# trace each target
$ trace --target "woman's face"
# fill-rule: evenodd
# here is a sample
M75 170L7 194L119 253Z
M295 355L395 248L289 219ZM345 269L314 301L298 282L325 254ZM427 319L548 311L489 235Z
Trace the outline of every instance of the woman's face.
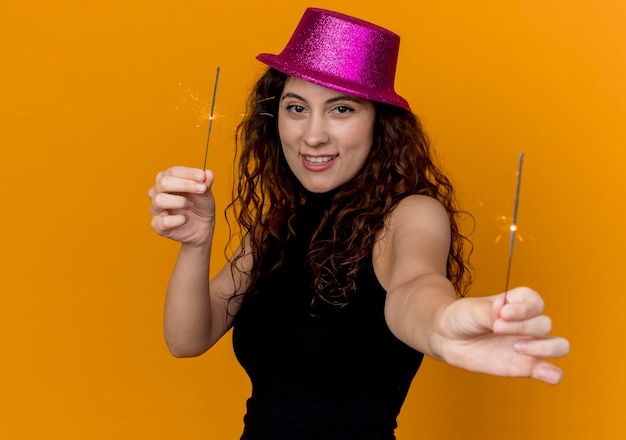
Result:
M375 105L370 101L328 89L290 76L285 84L280 101L278 116L278 129L284 155L289 166L296 177L307 190L316 193L328 192L351 180L361 169L368 157L372 146L375 115Z

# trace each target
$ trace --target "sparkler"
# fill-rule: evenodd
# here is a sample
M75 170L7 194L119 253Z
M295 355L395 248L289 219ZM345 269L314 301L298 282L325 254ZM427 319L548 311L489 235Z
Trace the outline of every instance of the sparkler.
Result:
M508 263L504 295L504 303L507 304L507 295L509 288L509 284L513 252L515 239L517 228L517 215L519 203L520 189L524 153L520 152L519 157L516 190L512 223L510 226L510 238L508 259Z
M218 66L216 70L216 73L212 100L208 126L208 131L206 144L203 170L207 171L206 170L206 166L208 154L208 150L211 132L213 119L214 115L214 109L216 97L217 88L219 79L220 67Z

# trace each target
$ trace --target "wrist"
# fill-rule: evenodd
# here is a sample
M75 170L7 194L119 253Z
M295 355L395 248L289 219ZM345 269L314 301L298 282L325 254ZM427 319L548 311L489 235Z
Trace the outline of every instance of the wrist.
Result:
M196 258L204 258L209 259L212 247L212 233L210 236L200 242L181 242L180 253L183 254L187 254L192 255Z

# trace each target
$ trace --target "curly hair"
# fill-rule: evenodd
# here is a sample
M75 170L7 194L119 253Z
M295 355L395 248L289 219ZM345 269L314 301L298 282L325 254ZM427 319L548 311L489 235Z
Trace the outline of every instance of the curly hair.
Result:
M433 162L430 143L416 115L399 107L374 102L376 111L373 143L369 159L358 174L347 184L340 187L334 196L332 206L316 231L309 250L307 265L314 275L315 297L333 304L346 305L353 294L358 273L371 264L371 254L377 235L385 226L385 220L402 199L413 194L427 195L440 201L448 212L452 236L447 265L447 276L452 283L459 297L464 296L471 279L468 262L464 257L464 242L469 240L459 232L458 216L462 213L456 209L452 184ZM246 115L237 128L236 142L238 159L232 201L228 208L233 210L242 235L247 235L249 249L241 249L240 255L234 255L234 263L246 254L253 254L253 265L249 274L251 283L245 293L254 291L256 282L262 276L278 268L282 261L282 253L269 255L270 249L282 249L288 238L295 233L291 226L298 210L306 200L306 192L291 172L282 152L277 125L279 101L288 76L270 67L258 80L249 98Z

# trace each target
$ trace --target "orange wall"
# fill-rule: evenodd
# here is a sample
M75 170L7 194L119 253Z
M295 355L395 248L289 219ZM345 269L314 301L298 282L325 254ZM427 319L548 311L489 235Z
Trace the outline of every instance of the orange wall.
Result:
M216 172L220 205L227 203L232 156L232 131L240 115L246 90L262 67L252 58L261 51L280 51L308 3L298 0L271 3L245 0L236 4L192 1L61 0L56 2L5 2L0 8L1 67L0 72L0 250L0 333L3 343L0 376L0 436L13 439L238 438L249 384L231 352L229 339L199 359L179 360L169 357L160 334L163 292L177 247L150 231L147 191L159 169L176 164L202 166L207 113L216 65L222 68L209 162ZM626 7L622 0L512 0L413 2L391 0L385 2L341 1L341 10L391 28L403 36L397 88L421 116L459 190L462 204L476 216L474 296L503 290L507 248L503 215L511 215L518 151L526 151L519 218L520 236L513 268L513 284L533 285L545 295L556 332L572 339L572 354L558 362L567 372L558 388L528 381L474 376L428 359L416 378L400 418L399 439L510 438L623 438L626 386L621 366L625 303L622 284L624 196L623 167L626 157ZM221 258L226 228L221 226L215 254ZM319 0L314 6L335 8L337 1Z

